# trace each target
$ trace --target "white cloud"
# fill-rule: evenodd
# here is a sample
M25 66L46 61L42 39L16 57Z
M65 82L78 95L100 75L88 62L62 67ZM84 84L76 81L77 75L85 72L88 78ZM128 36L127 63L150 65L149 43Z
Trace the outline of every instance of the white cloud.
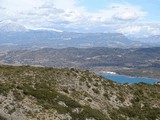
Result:
M160 35L160 24L146 23L147 24L139 23L135 23L133 24L126 26L128 25L121 26L118 30L117 28L117 32L124 33L122 34L129 35L135 35L139 36L144 35L144 36L155 35Z
M42 1L40 0L1 0L0 3L0 5L7 9L8 13L16 13L17 11L17 13L21 11L25 11L30 10L34 7L38 6L42 4Z
M135 20L140 19L147 15L147 13L141 10L141 8L137 6L135 6L128 4L124 5L120 4L115 4L111 5L111 7L115 12L113 16L115 19L127 21L125 20Z
M56 8L68 10L75 10L79 9L79 10L83 8L84 7L78 7L77 3L78 5L78 0L66 0L68 1L64 0L52 0L54 4ZM51 0L50 0L50 1L51 1Z
M140 33L145 32L149 33L149 31L154 34L160 34L157 27L150 25L147 26L138 24L139 21L143 20L143 19L147 14L148 13L144 11L138 6L134 6L130 4L113 4L109 5L104 9L102 9L96 12L88 12L85 8L84 6L79 6L79 0L15 0L17 1L11 0L1 0L0 3L0 20L4 20L9 19L13 21L17 22L29 28L43 28L69 30L76 30L80 31L84 30L87 31L116 32L120 32L126 34L136 34Z
M142 9L137 6L135 6L128 4L123 5L121 4L112 4L105 8L107 9L98 10L100 11L97 13L93 13L91 17L91 20L96 21L104 22L108 23L113 22L123 22L130 21L128 22L139 20L141 19L147 15L147 13L141 10Z

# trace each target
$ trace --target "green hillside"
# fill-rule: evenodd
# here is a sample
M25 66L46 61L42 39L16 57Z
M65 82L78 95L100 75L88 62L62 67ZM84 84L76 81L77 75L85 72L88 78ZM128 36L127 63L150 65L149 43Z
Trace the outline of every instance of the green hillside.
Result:
M156 120L160 119L160 85L156 84L152 85L143 83L135 84L127 85L129 84L119 84L103 78L96 75L87 71L81 71L77 69L71 68L60 68L62 69L54 68L39 67L23 66L0 66L0 120L41 120L128 120Z

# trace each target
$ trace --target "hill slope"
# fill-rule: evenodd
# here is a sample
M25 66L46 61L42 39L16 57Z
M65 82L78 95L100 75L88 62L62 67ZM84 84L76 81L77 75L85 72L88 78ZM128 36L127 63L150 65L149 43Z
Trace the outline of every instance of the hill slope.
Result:
M111 48L100 47L96 48L70 48L58 49L46 48L32 51L26 50L12 51L8 52L5 54L0 56L0 61L3 61L4 63L13 64L17 63L21 64L38 65L56 67L77 67L75 66L82 67L86 67L103 66L116 66L135 67L139 68L144 67L152 67L159 66L160 51L160 47L155 48L151 48L131 49L123 49Z
M129 49L108 48L102 47L99 47L95 48L70 48L58 49L46 48L32 51L26 50L12 51L5 53L0 54L0 63L4 64L27 65L38 65L52 67L71 67L85 69L90 69L90 70L98 72L102 70L107 71L113 71L118 73L121 74L133 76L144 77L148 77L153 78L160 79L160 47L151 48Z
M155 84L156 85L151 85L142 83L130 85L124 85L118 84L109 80L105 79L87 71L81 71L76 69L70 68L72 69L64 68L60 69L54 68L33 67L25 66L20 67L6 66L0 66L0 119L25 120L66 120L117 120L115 119L124 120L128 119L133 120L151 120L160 119L160 86Z

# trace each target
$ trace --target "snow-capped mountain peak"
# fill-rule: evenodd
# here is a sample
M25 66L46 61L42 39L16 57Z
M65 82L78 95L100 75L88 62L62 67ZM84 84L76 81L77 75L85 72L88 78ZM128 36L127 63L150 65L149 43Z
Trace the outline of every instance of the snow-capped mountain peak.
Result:
M14 22L10 20L8 20L0 22L0 32L23 32L28 30L22 25L18 23Z
M27 28L30 30L35 30L48 31L59 32L63 32L63 31L58 29L52 28Z

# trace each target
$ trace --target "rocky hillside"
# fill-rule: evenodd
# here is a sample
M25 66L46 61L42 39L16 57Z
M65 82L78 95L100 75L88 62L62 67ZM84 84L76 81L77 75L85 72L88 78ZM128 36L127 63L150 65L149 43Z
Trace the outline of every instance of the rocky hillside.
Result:
M5 52L7 53L0 52L0 63L4 64L19 65L37 65L51 67L71 67L83 69L90 69L91 71L98 72L102 70L107 71L113 71L119 74L127 75L131 76L146 77L155 78L160 80L160 47L151 48L129 49L105 48L107 47L99 47L97 48L72 48L56 49L48 48L40 49L32 51L28 50L24 50Z
M75 67L77 66L82 68L83 67L87 67L89 68L97 66L117 66L143 68L153 67L157 67L157 69L160 65L160 47L151 48L131 49L121 49L113 48L100 47L96 48L71 48L57 49L47 48L35 50L34 51L26 50L10 51L0 55L0 62L11 64L21 64L38 65L56 67Z
M87 71L82 71L72 68L60 68L62 69L55 68L37 67L23 66L19 67L13 66L0 66L0 120L156 120L160 119L160 85L157 84L151 85L143 83L135 84L127 85L129 84L119 84L103 78L96 75Z

